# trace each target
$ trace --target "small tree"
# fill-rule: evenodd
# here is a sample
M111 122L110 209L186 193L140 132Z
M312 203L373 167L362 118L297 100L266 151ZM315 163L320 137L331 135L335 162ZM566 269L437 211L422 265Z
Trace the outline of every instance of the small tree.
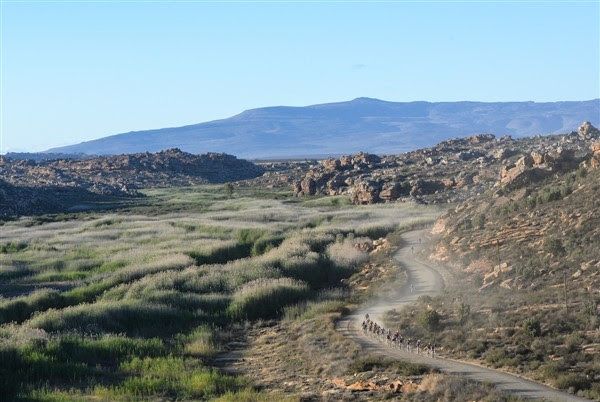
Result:
M431 332L437 331L440 326L441 317L439 313L435 310L427 310L420 315L419 320L420 324L426 329Z
M471 310L470 305L463 302L461 302L458 308L458 314L459 322L462 324L466 323L470 315Z
M233 196L234 188L233 184L229 182L225 184L224 188L226 195L230 198Z

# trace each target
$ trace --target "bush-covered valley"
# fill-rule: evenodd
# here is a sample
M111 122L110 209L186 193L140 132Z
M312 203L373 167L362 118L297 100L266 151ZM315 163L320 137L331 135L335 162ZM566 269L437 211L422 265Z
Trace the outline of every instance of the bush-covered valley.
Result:
M282 319L307 320L307 308L322 312L348 302L351 292L345 280L354 274L371 257L354 244L372 241L397 230L432 221L438 210L405 204L356 207L337 202L335 198L299 200L284 192L239 188L233 193L223 185L149 190L138 203L111 213L84 213L28 217L4 223L0 235L0 276L2 280L0 306L0 385L3 400L117 400L166 399L283 400L286 396L260 391L244 376L227 374L213 366L213 360L235 329L250 323Z

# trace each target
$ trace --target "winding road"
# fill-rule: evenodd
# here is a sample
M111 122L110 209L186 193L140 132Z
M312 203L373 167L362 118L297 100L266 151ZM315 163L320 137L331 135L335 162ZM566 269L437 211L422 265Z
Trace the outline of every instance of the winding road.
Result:
M338 330L345 335L352 338L367 350L371 352L416 363L425 364L446 373L478 381L491 383L500 389L510 392L525 398L571 402L586 402L587 400L505 372L465 362L439 357L433 358L390 347L384 343L370 337L361 330L361 323L367 312L373 321L383 323L382 314L391 309L398 309L424 295L434 295L442 290L445 282L437 269L415 257L421 246L419 239L427 240L427 232L423 230L409 232L403 235L404 245L393 257L406 269L408 276L408 283L404 283L399 279L394 291L364 306L338 322ZM413 292L410 291L410 283L414 286Z

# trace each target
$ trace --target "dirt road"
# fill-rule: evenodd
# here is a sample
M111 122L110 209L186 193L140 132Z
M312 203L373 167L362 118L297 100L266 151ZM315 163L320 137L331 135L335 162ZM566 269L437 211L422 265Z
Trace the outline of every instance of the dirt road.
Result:
M372 320L382 324L382 316L384 312L394 308L398 309L424 295L433 295L443 289L444 281L438 270L415 257L421 246L419 239L425 244L427 237L426 231L413 231L402 235L406 245L396 253L395 258L408 272L408 283L402 283L398 279L398 286L391 292L365 306L338 323L338 330L357 341L368 351L416 363L421 363L438 369L444 372L478 381L493 383L499 388L526 398L543 399L554 401L572 401L583 402L587 400L511 374L477 365L444 358L433 358L392 348L366 334L361 330L360 326L365 314L369 314ZM411 283L413 288L411 293Z

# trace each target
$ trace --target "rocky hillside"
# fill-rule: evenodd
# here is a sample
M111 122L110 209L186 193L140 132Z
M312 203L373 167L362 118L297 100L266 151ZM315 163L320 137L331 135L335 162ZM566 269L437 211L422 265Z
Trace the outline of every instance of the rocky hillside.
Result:
M148 153L130 154L81 160L52 160L48 161L14 160L7 158L0 159L0 173L2 178L13 185L35 187L77 187L97 194L114 195L134 195L139 188L177 186L212 183L220 183L255 178L263 173L263 168L252 163L227 154L211 153L196 155L183 152L178 149L172 149L152 154Z
M107 207L107 202L116 202L117 198L104 195L96 194L81 188L73 187L47 186L15 186L0 179L0 219L12 218L24 215L32 215L48 213L57 213L69 211L76 211L82 209L88 209L93 207L97 209Z
M363 153L324 160L310 167L306 172L299 176L297 170L289 175L294 192L298 195L348 195L354 203L361 204L392 201L409 198L429 203L456 202L469 199L495 187L500 173L502 185L515 188L529 182L541 180L556 173L572 170L589 155L591 143L600 137L600 133L587 121L578 130L565 135L539 136L530 138L516 139L506 136L497 138L489 133L445 141L433 147L396 155L379 156L372 154Z
M57 212L86 207L87 203L138 195L137 190L142 188L180 186L211 183L220 183L255 178L264 172L263 168L252 163L227 154L211 153L200 155L189 154L176 149L173 149L152 154L148 153L100 157L78 160L69 159L47 160L16 160L0 156L0 217L13 217L18 215Z
M600 400L600 245L600 142L592 142L587 149L579 149L568 135L557 147L539 147L500 168L497 181L493 187L478 196L460 203L437 221L432 232L438 236L430 257L445 263L459 280L451 283L446 293L420 307L436 309L443 318L443 325L436 335L443 347L454 356L480 359L482 363L519 373L595 400ZM600 133L589 125L583 125L577 135L587 142L597 139Z
M509 182L504 174L494 188L478 197L460 204L437 222L433 232L442 236L435 254L439 259L471 262L464 268L481 275L481 291L491 286L514 287L520 289L559 283L563 282L565 272L577 288L599 290L600 286L600 255L598 251L600 244L600 163L600 144L593 144L594 151L577 164L562 164L552 165L553 158L542 153L547 162L536 164L537 152L533 156L520 158L514 169L522 171Z

